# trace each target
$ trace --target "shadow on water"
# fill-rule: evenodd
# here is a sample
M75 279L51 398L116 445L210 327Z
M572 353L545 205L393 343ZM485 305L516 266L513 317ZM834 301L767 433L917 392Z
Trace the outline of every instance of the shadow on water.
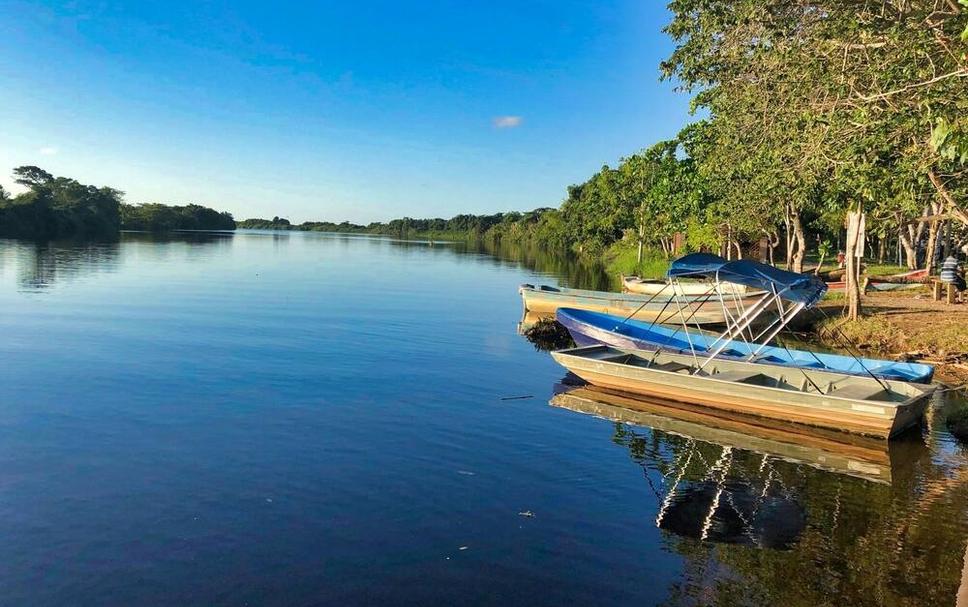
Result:
M712 413L702 408L625 395L591 387L560 386L550 405L615 422L610 440L625 449L642 470L645 490L657 503L655 520L641 522L662 529L671 549L684 558L685 574L673 589L669 604L706 605L776 604L781 605L951 605L968 584L963 577L968 496L968 469L965 454L937 425L946 394L938 397L926 433L915 432L890 442L776 423L737 414Z

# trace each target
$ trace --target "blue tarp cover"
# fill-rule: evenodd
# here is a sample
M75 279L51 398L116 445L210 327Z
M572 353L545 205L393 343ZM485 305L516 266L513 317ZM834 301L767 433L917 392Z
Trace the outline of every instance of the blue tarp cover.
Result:
M808 307L815 305L822 297L827 289L826 284L817 277L778 269L772 266L749 260L739 260L729 261L719 256L706 253L693 253L673 261L667 273L668 278L687 277L699 277L739 284L758 289L774 290L785 300L803 303Z

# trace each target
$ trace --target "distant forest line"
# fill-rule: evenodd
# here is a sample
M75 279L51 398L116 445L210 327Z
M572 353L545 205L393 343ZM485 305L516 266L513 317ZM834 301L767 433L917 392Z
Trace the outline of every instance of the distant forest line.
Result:
M178 230L234 230L236 224L231 214L194 204L180 206L153 203L134 205L123 203L123 192L114 188L86 185L68 177L56 177L37 166L23 166L13 169L14 180L28 190L13 197L0 185L0 237L47 239L78 237L104 238L116 236L120 230L163 232Z

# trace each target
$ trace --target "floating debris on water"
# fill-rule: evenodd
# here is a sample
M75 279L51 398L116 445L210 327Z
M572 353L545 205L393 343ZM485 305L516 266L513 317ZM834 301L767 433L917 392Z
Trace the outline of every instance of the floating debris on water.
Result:
M518 515L531 518L535 517L535 514L531 511L529 510L525 510L527 511L522 511L518 512Z

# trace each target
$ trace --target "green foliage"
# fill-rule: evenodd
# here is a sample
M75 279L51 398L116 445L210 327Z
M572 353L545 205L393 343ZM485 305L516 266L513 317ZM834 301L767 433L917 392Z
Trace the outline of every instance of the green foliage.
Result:
M721 222L732 235L738 232L746 238L775 231L778 225L789 224L802 246L807 242L802 233L808 224L826 234L839 230L847 207L863 202L869 212L868 231L875 234L893 234L920 215L925 206L941 197L955 218L968 225L968 215L959 207L967 192L963 166L968 149L964 116L968 107L968 68L966 64L965 13L949 2L895 0L866 4L823 0L794 3L777 0L675 0L669 5L674 17L666 29L677 47L662 67L665 77L676 78L683 89L694 93L693 106L708 114L688 149L717 207L708 220Z
M54 176L34 166L24 166L14 169L15 182L30 188L27 192L11 198L4 192L0 199L0 236L27 238L55 238L75 236L112 236L117 234L120 223L120 206L123 193L108 187L84 185L72 179Z
M952 122L940 116L936 121L930 137L930 145L943 159L961 164L968 164L968 119L960 116Z
M120 229L160 232L179 229L186 230L230 230L236 227L231 214L218 212L200 205L172 206L157 204L130 205L122 203L123 193L112 188L85 185L67 177L56 177L37 166L21 166L12 170L16 182L29 190L12 198L0 187L0 236L27 238L96 237L116 237Z
M660 248L667 254L671 252L674 233L685 231L689 219L701 211L709 201L696 172L693 160L686 155L680 140L661 141L644 151L622 160L616 170L606 166L586 182L568 188L568 195L561 208L563 231L572 245L584 252L600 252L619 240L629 229L635 233L637 241Z
M270 229L285 230L292 229L292 225L288 219L282 218L276 216L271 219L252 218L237 222L236 227L242 229Z
M183 206L175 206L153 203L136 205L121 205L121 229L136 231L165 232L176 230L233 230L237 226L231 214L217 211L200 205L191 204Z
M291 224L287 219L276 217L272 219L247 219L239 222L238 227L253 229L276 229L386 235L404 239L413 238L430 238L460 240L476 240L494 243L509 242L534 242L553 249L565 249L571 244L561 214L557 209L542 208L531 211L476 215L462 214L449 219L437 218L427 219L401 218L384 223L376 222L364 225L347 222L337 223L321 221L305 222L301 224Z
M641 264L638 260L638 247L634 241L626 239L614 243L605 251L604 256L607 271L609 275L614 277L635 275L643 278L658 279L664 278L670 262L663 252L654 248L644 248Z

